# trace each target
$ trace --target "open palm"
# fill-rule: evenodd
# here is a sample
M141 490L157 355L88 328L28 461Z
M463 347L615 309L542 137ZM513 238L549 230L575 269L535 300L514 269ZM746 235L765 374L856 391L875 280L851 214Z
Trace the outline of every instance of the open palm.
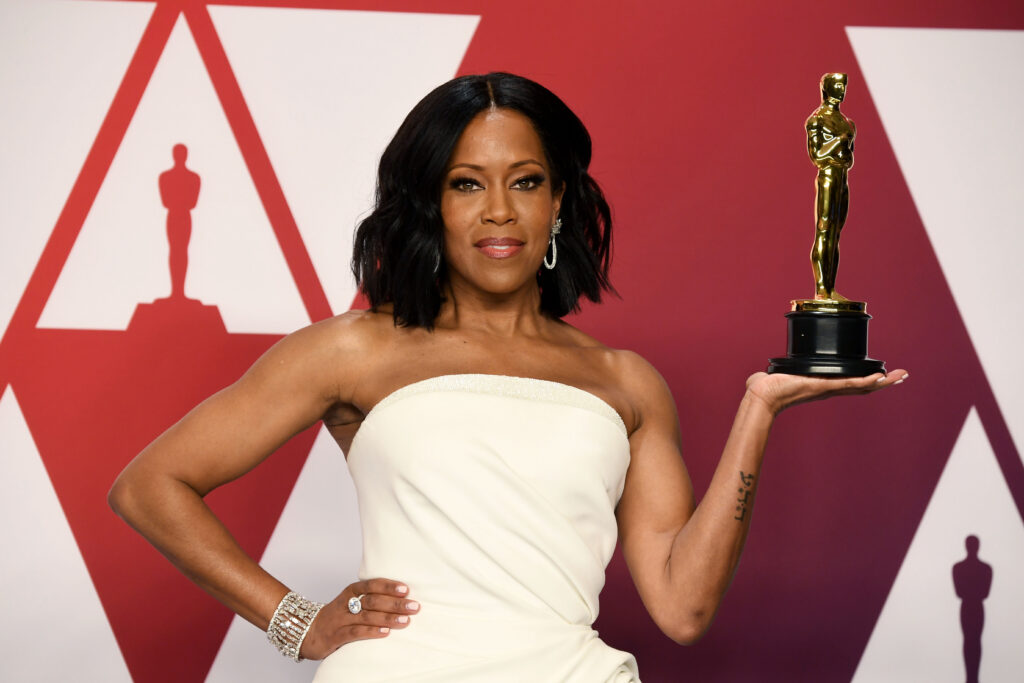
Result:
M806 402L825 399L833 396L870 393L901 382L909 375L902 369L896 369L887 374L877 373L864 377L827 378L816 376L803 376L778 373L768 374L764 372L755 373L748 378L746 384L748 392L754 397L760 400L775 414L791 406Z

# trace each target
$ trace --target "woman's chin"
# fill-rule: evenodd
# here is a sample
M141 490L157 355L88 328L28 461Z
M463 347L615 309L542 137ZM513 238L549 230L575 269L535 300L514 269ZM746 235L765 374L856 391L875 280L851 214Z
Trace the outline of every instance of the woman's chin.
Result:
M457 291L472 291L486 296L503 297L508 297L520 294L528 294L530 290L536 288L536 279L534 273L525 273L518 269L486 269L490 272L473 273L469 278L460 278L457 285L453 281L453 288Z

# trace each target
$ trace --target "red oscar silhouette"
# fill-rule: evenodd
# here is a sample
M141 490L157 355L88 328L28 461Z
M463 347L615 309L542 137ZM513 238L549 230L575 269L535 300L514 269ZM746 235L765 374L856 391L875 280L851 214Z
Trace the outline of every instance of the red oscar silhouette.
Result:
M184 166L188 153L187 147L179 142L171 149L175 166L159 175L159 187L162 203L168 209L167 222L167 237L169 245L169 267L172 285L171 298L185 298L184 290L188 263L188 249L192 228L191 211L197 204L201 183L200 176Z
M161 173L158 179L159 192L163 206L167 208L166 230L169 252L168 262L171 282L171 291L168 297L156 300L151 304L138 304L128 329L152 324L159 320L180 325L202 323L209 327L214 327L225 330L222 319L216 306L204 305L200 300L186 297L185 288L188 265L188 252L192 231L192 219L191 212L197 205L201 184L201 176L185 166L188 154L187 146L179 142L172 149L173 167Z

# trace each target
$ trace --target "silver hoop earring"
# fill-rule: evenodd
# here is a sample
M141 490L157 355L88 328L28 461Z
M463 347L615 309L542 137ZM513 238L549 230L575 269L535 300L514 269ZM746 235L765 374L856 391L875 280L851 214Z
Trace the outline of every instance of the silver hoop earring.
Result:
M557 218L551 229L549 239L549 243L551 247L551 259L549 263L546 252L545 257L543 262L545 267L550 270L555 268L557 261L557 244L556 237L560 232L562 224L561 219Z

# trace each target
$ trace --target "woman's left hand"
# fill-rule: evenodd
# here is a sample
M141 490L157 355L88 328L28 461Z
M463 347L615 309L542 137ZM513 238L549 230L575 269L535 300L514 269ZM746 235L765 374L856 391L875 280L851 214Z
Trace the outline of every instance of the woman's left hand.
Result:
M870 393L901 382L909 376L904 369L897 369L886 374L878 373L864 377L828 378L759 372L752 375L746 380L747 395L761 402L775 415L787 408L798 404L828 398L833 396Z

